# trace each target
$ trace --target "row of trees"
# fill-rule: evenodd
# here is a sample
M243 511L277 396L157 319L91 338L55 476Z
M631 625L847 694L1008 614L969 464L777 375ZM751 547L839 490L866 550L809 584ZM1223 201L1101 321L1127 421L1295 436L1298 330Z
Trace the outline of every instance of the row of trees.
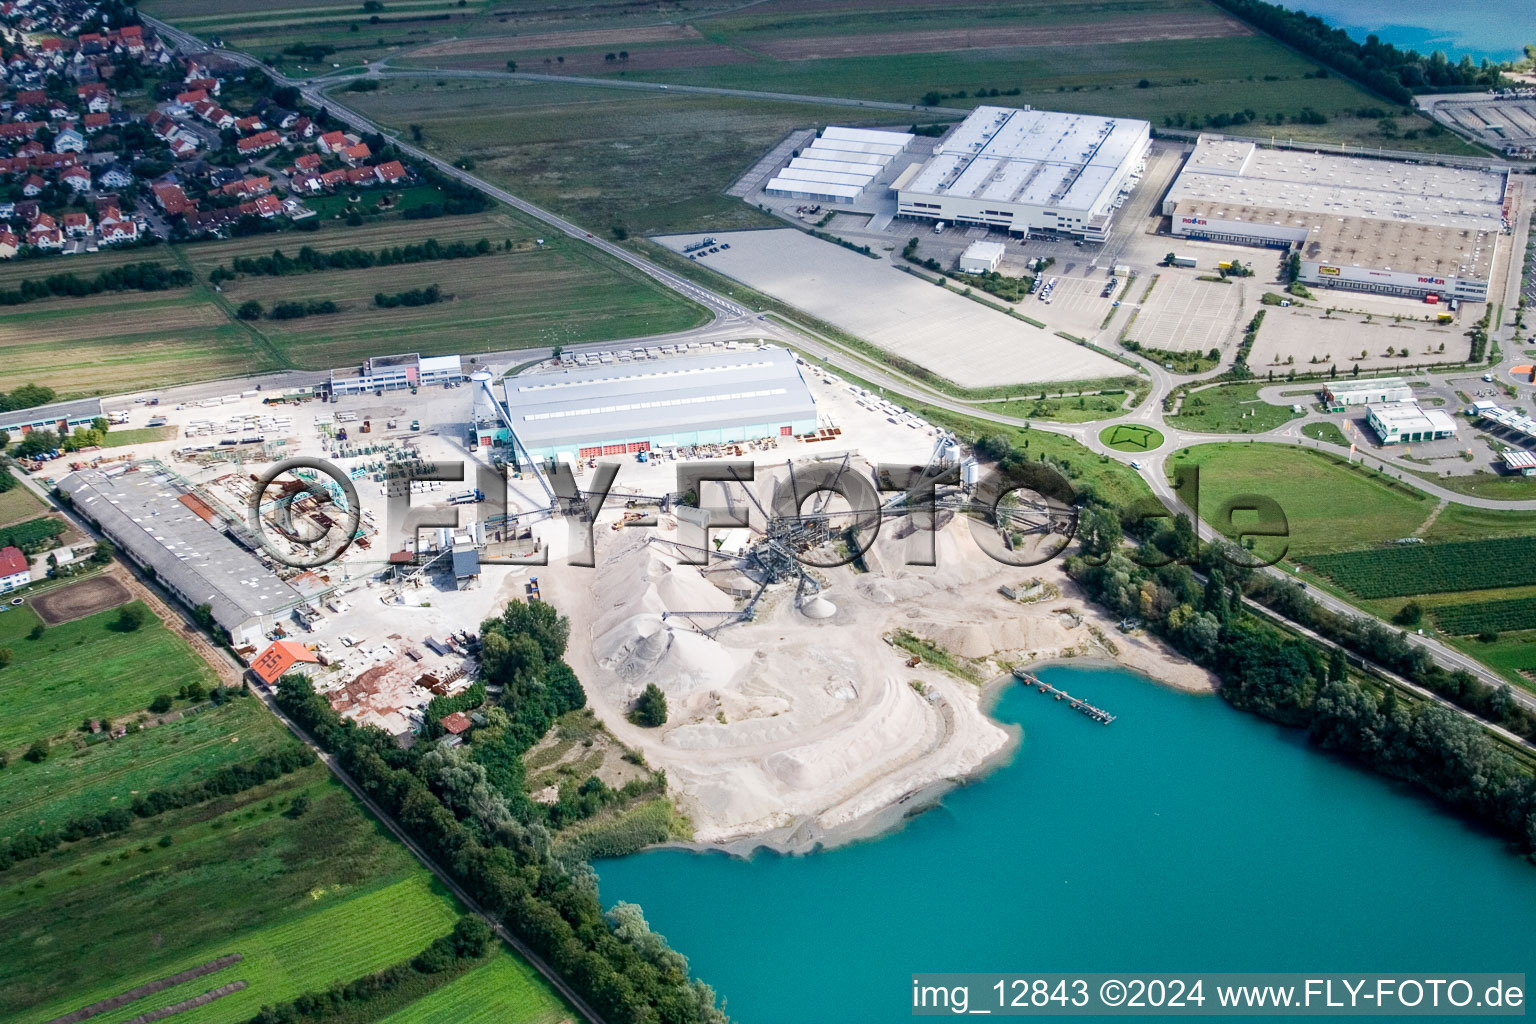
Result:
M130 806L116 806L101 812L76 814L59 827L15 835L0 845L0 870L6 870L15 863L48 854L64 843L127 831L136 819L149 819L170 810L187 807L243 792L314 763L315 757L307 747L293 742L276 752L221 768L202 780L182 786L154 790L135 797Z
M304 993L292 1000L275 1006L265 1005L247 1024L308 1024L340 1018L346 1020L378 1020L393 1009L414 1001L480 961L490 948L493 936L489 926L477 915L460 916L449 934L436 939L410 960L345 983L339 982L324 990Z
M1363 43L1356 43L1343 29L1333 28L1321 18L1259 0L1213 0L1219 6L1256 27L1399 104L1410 104L1415 91L1495 87L1504 83L1497 67L1486 61L1476 66L1468 55L1453 65L1439 50L1426 57L1410 49L1402 51L1370 34Z
M0 392L0 412L26 409L52 402L56 397L56 392L51 388L33 383L29 383L19 386L9 393Z
M17 305L51 297L80 297L107 292L140 291L157 291L190 286L195 278L191 272L182 268L168 268L157 262L144 261L103 270L92 278L83 278L71 273L54 274L42 279L22 279L16 288L0 291L0 305Z
M431 238L422 243L368 250L357 247L324 252L305 245L292 257L277 249L270 256L234 258L230 267L219 266L210 273L210 282L215 284L234 279L239 275L264 276L283 276L335 269L364 269L429 261L471 258L492 252L492 245L488 239L482 238L477 242L456 241L445 244Z
M568 863L555 856L542 809L528 800L523 789L522 754L548 730L558 716L586 704L582 686L563 660L570 624L547 603L516 603L481 626L482 681L497 695L471 745L448 748L425 742L403 751L380 731L342 720L302 676L285 677L278 684L277 703L336 757L358 783L386 808L423 847L493 914L541 955L606 1018L617 1024L725 1024L711 988L689 978L687 961L649 930L637 909L618 906L605 916L599 903L594 872L585 863Z
M239 319L246 321L255 321L264 317L273 320L291 320L316 315L326 315L338 313L341 308L332 300L287 301L276 303L269 312L258 300L248 300L237 307L236 314Z
M434 283L425 288L411 289L391 294L377 292L374 298L375 305L382 308L415 307L434 304L452 297L443 293L438 285Z

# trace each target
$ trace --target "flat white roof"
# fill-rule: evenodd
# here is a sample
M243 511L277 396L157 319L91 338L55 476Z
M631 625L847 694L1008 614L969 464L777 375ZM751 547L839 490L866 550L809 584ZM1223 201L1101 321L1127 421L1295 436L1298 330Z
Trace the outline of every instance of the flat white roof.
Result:
M975 241L970 244L964 252L962 256L988 260L1002 257L1007 252L1003 243L982 241Z
M1143 120L981 105L943 141L923 169L902 191L912 193L1054 207L1081 213L1101 205L1106 190L1147 137L1150 124Z
M1367 405L1367 413L1385 427L1398 433L1411 432L1455 432L1455 424L1449 415L1439 410L1424 410L1415 402L1408 401Z
M1262 148L1253 143L1202 135L1165 199L1165 210L1172 202L1193 201L1382 220L1395 220L1488 232L1501 231L1506 175L1500 172L1344 156L1336 154Z
M1395 377L1355 379L1330 381L1326 386L1326 390L1334 394L1354 393L1364 391L1389 390L1406 386L1404 378Z
M1506 449L1500 455L1510 469L1521 469L1536 468L1536 453L1522 450Z
M781 180L839 184L856 186L861 189L869 183L873 175L843 173L832 171L806 168L792 164L779 172L776 177Z
M765 185L765 190L817 196L852 198L859 196L863 191L862 186L790 179L776 176Z
M890 154L862 152L839 148L836 144L829 145L818 139L812 145L801 150L801 156L815 159L834 160L842 162L873 165L883 167L891 158Z
M419 369L422 373L437 372L447 370L461 371L462 367L461 355L450 355L448 356L422 357L419 361Z
M527 375L505 380L504 398L513 427L524 446L536 450L563 445L674 434L742 424L795 422L816 419L814 402L789 349L771 348L672 358L656 364L618 364Z

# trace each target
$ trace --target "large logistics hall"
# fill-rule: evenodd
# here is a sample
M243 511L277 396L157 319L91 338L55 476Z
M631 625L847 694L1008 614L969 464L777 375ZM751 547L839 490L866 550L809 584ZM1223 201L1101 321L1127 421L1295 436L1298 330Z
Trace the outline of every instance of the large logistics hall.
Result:
M1200 240L1227 241L1300 252L1301 279L1305 284L1420 298L1430 295L1485 302L1498 240L1505 226L1508 173L1259 147L1256 143L1202 136L1162 203L1174 235Z
M764 186L766 192L804 199L814 199L837 203L854 201L895 157L906 150L915 137L909 133L829 126L809 146L800 152Z
M645 452L653 449L736 442L813 433L817 428L817 410L792 353L784 348L766 347L678 357L645 364L626 363L509 378L504 385L505 410L520 447L532 458L588 458Z
M895 181L899 216L999 227L1014 233L1046 232L1097 241L1107 240L1114 213L1151 147L1148 121L980 105L936 148L933 156L915 172L911 167Z

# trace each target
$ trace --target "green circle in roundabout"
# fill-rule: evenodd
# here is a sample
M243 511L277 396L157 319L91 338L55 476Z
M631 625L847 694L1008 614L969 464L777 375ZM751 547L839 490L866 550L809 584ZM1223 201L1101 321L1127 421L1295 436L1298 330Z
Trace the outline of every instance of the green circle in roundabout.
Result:
M1111 449L1131 453L1144 453L1154 451L1164 444L1164 435L1154 427L1133 424L1121 423L1109 426L1103 429L1099 436L1101 442Z

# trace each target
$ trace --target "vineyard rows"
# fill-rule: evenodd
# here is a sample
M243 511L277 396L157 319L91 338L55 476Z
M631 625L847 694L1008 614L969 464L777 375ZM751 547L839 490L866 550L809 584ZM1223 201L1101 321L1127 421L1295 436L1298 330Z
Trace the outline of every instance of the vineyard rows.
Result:
M1441 629L1448 633L1468 635L1486 631L1501 632L1526 629L1536 629L1536 597L1523 598L1456 605L1437 608L1434 613Z
M1438 544L1406 545L1312 556L1308 561L1313 569L1359 597L1366 599L1421 594L1491 589L1536 584L1536 559L1531 536Z

